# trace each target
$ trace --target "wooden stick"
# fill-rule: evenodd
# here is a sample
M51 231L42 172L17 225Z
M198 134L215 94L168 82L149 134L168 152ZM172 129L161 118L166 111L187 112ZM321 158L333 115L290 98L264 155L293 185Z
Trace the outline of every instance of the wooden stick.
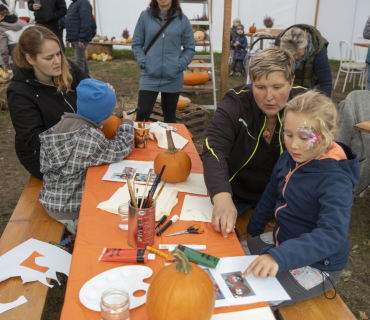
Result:
M315 29L317 25L318 15L320 3L320 0L317 0L316 7L315 17L314 24Z
M138 208L138 206L135 199L134 195L134 191L132 189L131 184L129 179L127 177L127 183L130 193L132 202L135 208Z
M153 207L156 202L158 198L163 190L164 187L166 183L166 181L165 181L162 186L160 190L154 200L152 204Z
M133 178L133 182L132 187L134 195L134 199L136 197L135 190L135 178Z
M143 204L143 200L144 200L147 189L150 179L151 172L149 172L149 173L145 189L144 188L144 193L141 201L140 208L141 209Z

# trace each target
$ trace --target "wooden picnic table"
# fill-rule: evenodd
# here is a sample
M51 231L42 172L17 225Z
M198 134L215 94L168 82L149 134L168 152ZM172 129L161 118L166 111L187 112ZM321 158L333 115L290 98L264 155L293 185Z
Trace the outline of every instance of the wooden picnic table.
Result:
M356 131L369 133L370 135L370 121L368 121L354 125L354 130Z
M118 226L118 216L108 212L98 209L97 206L100 202L108 200L124 183L108 181L103 181L102 178L108 169L108 165L89 168L87 175L80 213L77 236L74 249L61 320L77 319L82 320L100 320L100 313L90 310L83 306L79 299L79 292L83 285L89 280L102 272L129 264L110 262L99 262L98 258L105 247L130 249L127 243L128 232L121 230ZM235 234L231 233L227 239L223 238L221 234L216 232L210 223L199 222L205 230L205 234L195 235L180 235L176 240L162 236L157 238L153 247L158 250L158 245L163 243L168 244L174 243L191 244L203 244L207 245L206 253L219 257L243 256L244 253ZM190 133L183 124L171 124L178 128L178 133L189 141L183 150L188 153L192 161L192 173L203 173L203 166L198 153L192 141ZM157 146L157 142L149 139L147 149L139 149L135 148L126 160L153 161L158 153L163 150ZM268 306L267 302L231 307L224 307L215 309L215 313L224 313ZM150 261L144 265L152 268L154 275L144 281L150 284L155 274L164 267L165 260L157 255L155 261ZM130 311L130 320L148 320L145 304ZM192 222L179 220L175 224L171 225L165 234L177 232L188 228ZM180 215L186 193L178 193L178 203L171 212L171 217L175 214Z
M284 29L271 29L271 31L267 33L271 34L272 37L277 38L280 33L284 31ZM249 32L245 33L246 36L252 38L253 35L259 32L267 32L266 29L259 29L254 33ZM260 48L263 49L263 41L260 41ZM250 46L251 48L252 43L251 41ZM260 37L264 37L266 36L262 36Z

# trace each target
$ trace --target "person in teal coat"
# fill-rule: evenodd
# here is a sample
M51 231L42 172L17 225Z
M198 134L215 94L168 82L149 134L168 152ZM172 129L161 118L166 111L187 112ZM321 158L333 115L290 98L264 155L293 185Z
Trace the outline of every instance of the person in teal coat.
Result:
M192 27L187 17L183 14L178 0L151 0L148 9L142 12L137 23L134 33L132 43L132 48L134 55L139 67L142 71L141 76L139 90L138 106L140 109L137 114L137 121L147 121L152 111L159 92L161 92L161 98L164 117L164 122L171 123L176 123L176 109L179 96L181 91L183 91L183 72L191 62L195 53L195 42ZM165 30L145 55L145 51L153 38L170 17L176 17Z

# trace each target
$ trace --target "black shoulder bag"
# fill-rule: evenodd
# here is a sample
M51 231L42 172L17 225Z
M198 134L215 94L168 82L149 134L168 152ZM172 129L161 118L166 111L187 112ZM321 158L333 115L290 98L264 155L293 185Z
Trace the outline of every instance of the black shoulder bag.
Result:
M172 17L167 20L167 21L161 28L153 38L149 44L145 51L145 56L147 53L160 36L165 30L168 26L176 17Z

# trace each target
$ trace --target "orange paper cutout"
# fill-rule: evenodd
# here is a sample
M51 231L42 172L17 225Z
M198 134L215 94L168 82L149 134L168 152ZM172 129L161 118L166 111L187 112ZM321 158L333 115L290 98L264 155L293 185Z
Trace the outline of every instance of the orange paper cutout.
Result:
M27 259L23 261L20 265L43 273L50 269L47 267L40 266L35 263L35 258L39 257L43 257L44 256L38 253L39 252L34 251Z

